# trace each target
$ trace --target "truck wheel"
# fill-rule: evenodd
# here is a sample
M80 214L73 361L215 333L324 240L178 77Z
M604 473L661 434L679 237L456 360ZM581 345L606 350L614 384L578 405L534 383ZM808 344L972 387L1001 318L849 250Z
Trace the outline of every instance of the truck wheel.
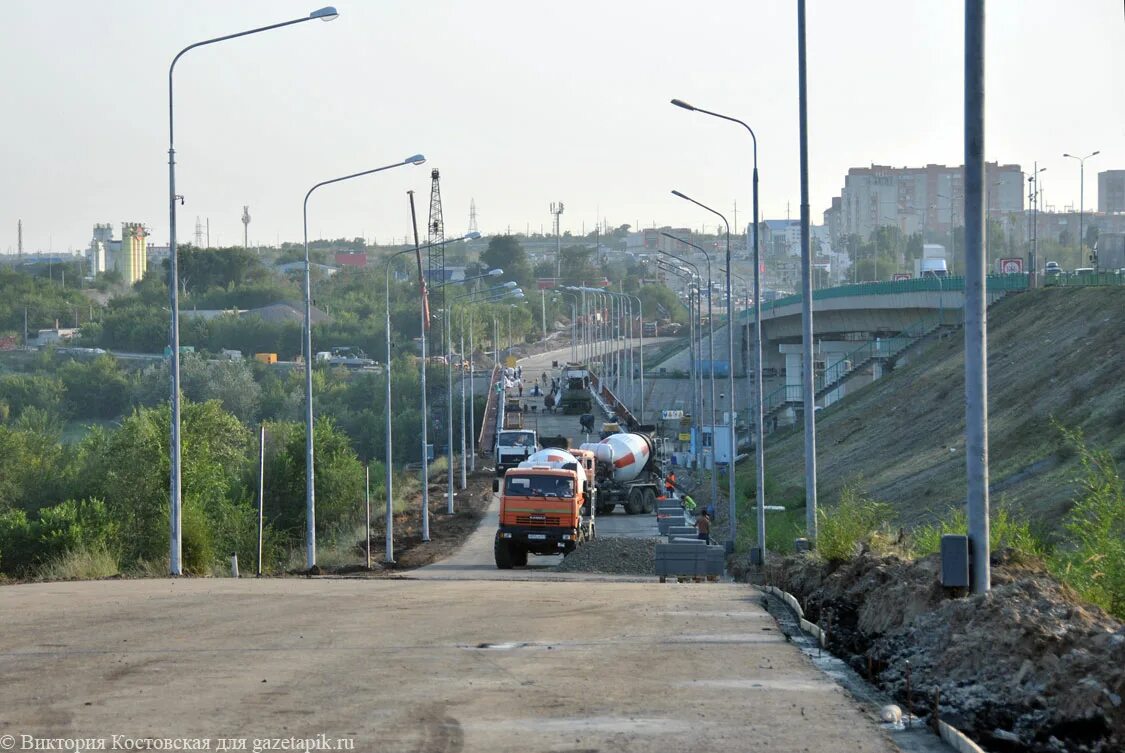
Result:
M650 488L645 488L643 494L644 513L654 513L656 509L656 494L654 490Z
M527 549L520 547L510 547L515 550L511 552L511 556L513 565L519 567L526 567L528 560L528 553Z
M638 488L634 488L630 490L625 507L627 514L633 515L642 513L644 506L642 491Z
M503 570L512 569L513 565L512 553L509 542L505 540L497 538L494 543L494 557L497 568Z

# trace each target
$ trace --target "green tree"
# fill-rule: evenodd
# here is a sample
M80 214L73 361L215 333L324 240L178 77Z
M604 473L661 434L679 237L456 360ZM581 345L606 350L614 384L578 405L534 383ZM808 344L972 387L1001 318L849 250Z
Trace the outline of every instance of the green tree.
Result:
M54 376L38 374L6 374L0 377L0 400L9 406L11 418L18 418L27 408L38 408L52 414L59 414L62 409L65 391L62 381Z
M69 415L79 418L112 419L124 413L129 403L129 381L115 357L102 355L90 362L70 361L59 368L58 375L65 389L65 403Z
M530 290L533 282L531 268L525 251L515 236L506 235L492 237L489 242L488 247L481 255L481 262L492 268L499 268L504 270L504 274L500 279L506 281L510 280L515 281L526 290Z

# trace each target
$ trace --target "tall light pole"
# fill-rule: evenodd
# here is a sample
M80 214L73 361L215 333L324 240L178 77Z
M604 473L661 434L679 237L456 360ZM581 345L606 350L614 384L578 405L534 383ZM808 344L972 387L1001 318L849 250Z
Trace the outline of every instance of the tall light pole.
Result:
M688 376L691 387L690 414L695 425L692 431L694 460L698 465L702 450L703 403L702 390L702 380L698 373L702 358L701 322L697 321L699 309L697 296L699 289L695 279L699 276L687 269L658 260L656 265L664 271L685 279L688 297L687 307L689 315L689 363Z
M446 417L447 441L447 514L454 515L454 481L453 412L452 364L451 341L451 328L452 324L451 307L447 307L444 313L445 321L444 331L445 335L445 356L447 375L447 394ZM503 274L503 269L491 269L487 273L467 278L456 283L448 282L435 286L435 290L451 284L462 284L498 276Z
M393 562L393 477L392 470L393 458L392 403L391 369L392 365L390 307L389 296L392 261L399 256L424 250L440 244L428 244L417 248L412 247L392 254L387 258L385 285L385 319L386 361L385 372L386 378L385 393L385 495L387 502L385 523L386 539L385 562ZM475 231L466 235L443 243L454 243L464 240L480 238L480 233ZM425 465L425 456L422 463Z
M515 282L510 282L482 291L473 291L456 296L450 297L447 328L451 330L452 324L452 313L455 300L472 299L479 295L492 295L492 298L478 299L482 301L497 300L518 289ZM466 409L465 376L462 372L461 383L461 428L460 435L461 453L460 490L467 489L467 470ZM464 355L464 316L465 306L462 310L460 323L461 361L465 362ZM447 418L452 433L451 408L447 413ZM452 445L449 450L450 466L452 469ZM452 359L448 360L449 373L452 374ZM452 404L452 390L449 395ZM523 296L522 291L519 291L521 299Z
M709 255L705 254L707 259L708 307L708 327L710 374L710 395L711 417L712 451L711 486L711 497L713 502L718 500L716 451L717 447L715 440L717 436L717 408L714 361L712 291L713 290ZM666 251L661 253L679 260L694 269L697 278L701 279L698 267L684 258ZM733 326L733 318L730 313L728 300L728 326ZM660 233L675 240L679 239L666 233ZM733 361L729 367L733 369Z
M935 194L935 198L943 199L947 199L949 203L950 247L950 262L949 275L954 277L955 259L955 236L954 213L954 200L951 194L949 197L942 194ZM949 192L952 194L952 190Z
M673 190L673 195L691 202L722 219L726 230L726 243L725 260L728 271L725 277L725 282L728 318L727 354L728 358L728 405L729 453L728 476L728 514L729 518L727 550L733 552L737 533L736 506L735 461L737 454L737 444L735 432L735 420L734 357L734 330L736 323L732 308L733 300L731 276L729 270L731 266L730 231L729 223L724 215L716 210L678 191Z
M179 334L178 275L178 261L176 231L176 202L184 200L176 194L175 179L174 118L173 76L176 64L182 56L190 50L203 46L318 19L328 21L338 17L337 10L329 6L314 11L305 17L197 42L184 48L173 58L169 67L168 82L169 145L168 154L169 176L169 295L171 316L170 329L171 426L170 439L170 575L182 575L182 474Z
M990 590L988 433L986 268L983 253L983 200L985 173L984 47L985 43L984 0L967 0L965 4L964 87L964 150L965 178L966 268L964 300L965 384L965 448L967 479L967 525L971 550L971 581L973 593L980 594Z
M313 355L311 339L311 268L308 235L307 211L310 195L320 187L341 182L407 165L420 165L426 161L422 154L415 154L399 162L323 181L312 186L306 193L303 203L304 267L304 324L303 341L304 349L306 441L306 506L307 524L306 541L307 568L312 569L316 563L315 508L314 448L313 400L312 385L312 367Z
M639 296L631 296L637 301L638 307L639 329L640 329L638 350L639 352L639 383L640 387L639 408L638 420L644 424L645 404L644 373L644 327L643 304Z
M754 382L754 414L750 417L756 428L756 492L758 507L758 545L763 564L765 560L765 527L764 510L765 500L763 404L761 313L759 221L759 178L757 154L758 150L755 132L747 123L736 118L696 107L678 99L673 99L672 104L687 110L704 114L741 125L751 136L753 147L753 164L752 181L754 268L753 280L754 314L754 361L755 365ZM728 249L726 261L728 297L731 289L730 276L731 262ZM730 348L733 353L733 334ZM733 402L733 377L731 388Z
M1078 157L1065 152L1062 157L1076 159L1080 164L1080 204L1078 241L1079 259L1079 263L1084 266L1086 261L1085 257L1083 253L1084 249L1083 221L1084 217L1084 161L1101 153L1099 149L1083 157Z

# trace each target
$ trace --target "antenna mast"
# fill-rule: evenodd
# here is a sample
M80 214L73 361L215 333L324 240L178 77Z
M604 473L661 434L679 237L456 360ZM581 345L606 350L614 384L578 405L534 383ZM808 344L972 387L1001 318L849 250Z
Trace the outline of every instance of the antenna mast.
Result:
M248 249L248 226L251 220L248 205L244 205L241 221L244 226L244 249Z

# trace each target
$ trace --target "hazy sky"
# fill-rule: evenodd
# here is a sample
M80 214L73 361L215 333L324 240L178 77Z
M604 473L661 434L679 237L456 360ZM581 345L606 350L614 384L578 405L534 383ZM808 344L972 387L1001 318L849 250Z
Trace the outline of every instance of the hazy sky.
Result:
M340 16L193 50L176 66L177 188L187 199L179 214L179 239L192 240L196 217L210 218L212 245L241 243L241 205L251 205L251 243L301 239L301 200L312 183L424 153L430 162L318 190L310 203L310 237L402 238L410 229L405 190L415 188L423 224L428 207L430 167L440 168L447 236L466 230L471 197L484 233L550 228L549 203L564 201L563 230L591 229L599 216L613 224L715 225L710 216L669 194L673 187L729 213L737 200L739 226L750 220L750 140L738 126L671 107L671 97L746 119L759 138L762 213L769 218L800 215L795 1L789 0L675 1L337 0ZM167 66L179 48L196 41L305 15L325 0L2 0L0 28L0 134L0 252L15 251L17 219L23 218L25 250L86 246L94 222L142 221L152 229L151 243L167 242ZM963 3L952 0L808 0L811 207L816 224L850 166L960 164L962 157ZM1048 205L1078 204L1078 164L1061 153L1103 152L1087 164L1086 207L1096 206L1096 172L1125 166L1125 24L1121 0L992 0L987 7L987 159L1048 167L1042 181Z

